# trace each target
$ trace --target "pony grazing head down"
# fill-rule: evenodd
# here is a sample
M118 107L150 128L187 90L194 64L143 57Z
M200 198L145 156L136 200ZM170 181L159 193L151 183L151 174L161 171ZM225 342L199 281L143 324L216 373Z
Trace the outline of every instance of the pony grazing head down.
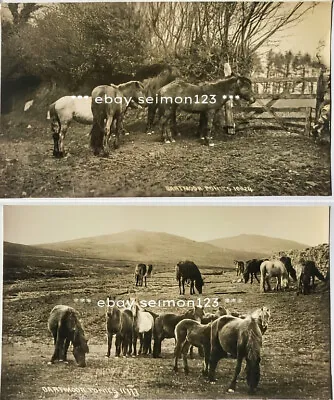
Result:
M204 285L204 282L202 277L198 277L200 278L196 279L194 285L195 283L195 287L200 295L201 293L202 295L202 289Z
M73 355L79 367L86 367L85 355L90 352L89 351L88 344L87 345L88 340L85 338L83 330L79 328L74 331L73 336Z

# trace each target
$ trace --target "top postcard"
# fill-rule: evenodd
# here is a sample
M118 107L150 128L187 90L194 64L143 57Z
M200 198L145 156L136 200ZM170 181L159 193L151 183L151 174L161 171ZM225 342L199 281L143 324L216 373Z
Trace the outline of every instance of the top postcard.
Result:
M0 198L174 197L251 196L331 196L330 111L330 90L331 2L232 2L200 2L8 3L1 6L2 21Z

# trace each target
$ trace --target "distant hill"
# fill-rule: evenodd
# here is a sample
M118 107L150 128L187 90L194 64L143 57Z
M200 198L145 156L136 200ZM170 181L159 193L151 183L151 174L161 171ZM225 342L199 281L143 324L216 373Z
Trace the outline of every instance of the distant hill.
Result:
M221 238L208 241L206 243L213 245L217 247L232 250L237 250L247 252L251 251L260 255L270 256L273 252L292 250L290 249L299 250L306 248L311 246L294 241L283 239L259 235L242 234L237 236L225 238Z
M137 230L132 230L115 234L86 238L55 243L44 244L33 247L50 251L65 252L78 256L89 258L98 258L114 260L126 260L131 261L175 263L183 259L189 259L200 265L227 267L233 267L233 259L248 259L257 256L257 252L238 250L240 249L229 250L219 248L207 243L199 242L182 237L165 233L157 232L149 232Z

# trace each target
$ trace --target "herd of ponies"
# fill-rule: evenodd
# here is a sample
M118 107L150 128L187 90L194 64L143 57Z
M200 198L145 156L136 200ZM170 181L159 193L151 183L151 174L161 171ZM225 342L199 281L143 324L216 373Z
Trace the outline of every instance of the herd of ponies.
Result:
M181 111L199 115L198 137L207 145L213 146L212 127L215 116L228 100L233 99L243 100L250 104L255 102L251 79L232 73L223 79L195 84L182 80L179 70L175 67L167 65L158 75L146 79L141 82L135 80L119 84L100 85L94 88L89 96L63 96L50 105L47 115L47 119L51 120L51 128L54 144L53 156L58 157L63 157L65 153L65 136L70 125L73 121L92 126L90 134L90 145L95 155L109 155L111 137L113 137L113 148L119 148L120 133L126 134L123 123L129 109L147 108L147 117L146 134L154 133L155 117L158 113L159 129L163 143L175 142L175 137L179 135L177 131L176 116L177 111Z
M215 373L218 363L221 359L232 358L236 360L236 368L227 389L232 394L236 389L237 379L241 371L242 363L245 358L246 364L245 372L249 393L254 393L260 381L260 369L262 338L268 328L271 315L270 309L264 306L248 314L242 314L220 307L212 313L205 312L202 306L195 306L181 314L171 313L157 314L148 307L144 309L135 297L129 301L129 306L119 307L115 303L106 310L107 351L106 356L110 358L113 338L115 335L115 357L124 356L150 355L154 358L160 358L163 339L174 338L175 342L173 371L178 372L178 361L182 356L184 373L189 374L188 355L192 356L194 347L198 348L199 355L204 359L202 373L210 383L216 382ZM324 281L325 279L313 261L301 259L294 268L291 263L291 258L284 256L279 259L269 260L252 259L246 262L234 260L237 276L242 275L245 283L254 278L259 282L261 292L271 289L269 281L272 276L277 278L276 290L284 290L287 286L290 278L297 283L297 293L309 294L313 285L315 276ZM64 305L57 305L52 309L48 321L48 328L54 339L54 352L49 364L59 361L67 362L67 352L71 342L73 346L73 355L79 367L86 367L86 355L89 349L78 313L74 308ZM180 294L184 294L185 284L190 285L190 294L195 294L195 287L200 295L205 285L197 264L191 261L180 261L175 268L176 279L179 283ZM135 286L147 286L147 278L151 277L153 265L137 264L134 273ZM139 339L139 348L137 352L137 340ZM260 272L260 282L256 274Z

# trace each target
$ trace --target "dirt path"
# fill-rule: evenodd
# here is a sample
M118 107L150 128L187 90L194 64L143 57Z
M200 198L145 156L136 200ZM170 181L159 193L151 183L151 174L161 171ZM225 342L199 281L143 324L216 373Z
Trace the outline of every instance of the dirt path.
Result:
M330 195L330 160L329 149L314 144L310 138L298 134L281 131L271 131L247 129L232 137L216 135L215 147L211 148L201 145L194 135L196 126L190 122L180 124L181 137L173 144L163 146L158 135L148 136L144 134L144 124L140 122L129 125L131 135L123 138L120 149L111 152L108 158L94 157L88 146L89 127L74 125L70 128L66 140L67 156L63 159L53 159L52 154L52 143L49 126L39 121L31 121L32 128L22 127L4 126L0 138L0 196L5 198L20 197L68 197L197 196L233 196Z
M190 374L186 377L181 367L178 375L172 371L174 340L165 340L162 345L163 359L154 359L150 357L105 358L106 347L104 309L97 307L97 301L128 287L141 300L190 299L190 295L180 296L172 274L167 269L158 273L149 283L149 288L134 288L131 273L116 274L112 280L107 280L103 269L97 277L78 277L72 280L60 278L36 281L21 281L4 287L4 309L2 387L2 400L20 399L31 400L48 398L85 400L119 398L182 398L186 399L203 398L247 398L247 386L241 375L235 395L224 392L235 369L235 360L221 360L217 371L218 383L211 386L201 375L201 360L198 356L193 360L189 360ZM263 338L263 347L261 363L261 380L256 398L317 399L331 399L330 379L329 293L318 293L308 296L296 296L294 292L260 294L258 285L237 282L233 272L220 275L211 275L202 298L218 299L221 305L240 312L249 312L264 304L271 309L272 315L269 328ZM53 351L53 344L46 327L47 316L55 304L67 304L75 307L80 312L90 344L90 352L87 358L87 367L82 369L74 365L72 353L69 356L69 364L46 365ZM61 388L81 388L81 393L60 393ZM78 301L78 297L89 299L90 303ZM157 312L168 311L160 307L153 310ZM82 293L78 295L78 287L82 287ZM222 291L227 294L221 295L214 294Z

